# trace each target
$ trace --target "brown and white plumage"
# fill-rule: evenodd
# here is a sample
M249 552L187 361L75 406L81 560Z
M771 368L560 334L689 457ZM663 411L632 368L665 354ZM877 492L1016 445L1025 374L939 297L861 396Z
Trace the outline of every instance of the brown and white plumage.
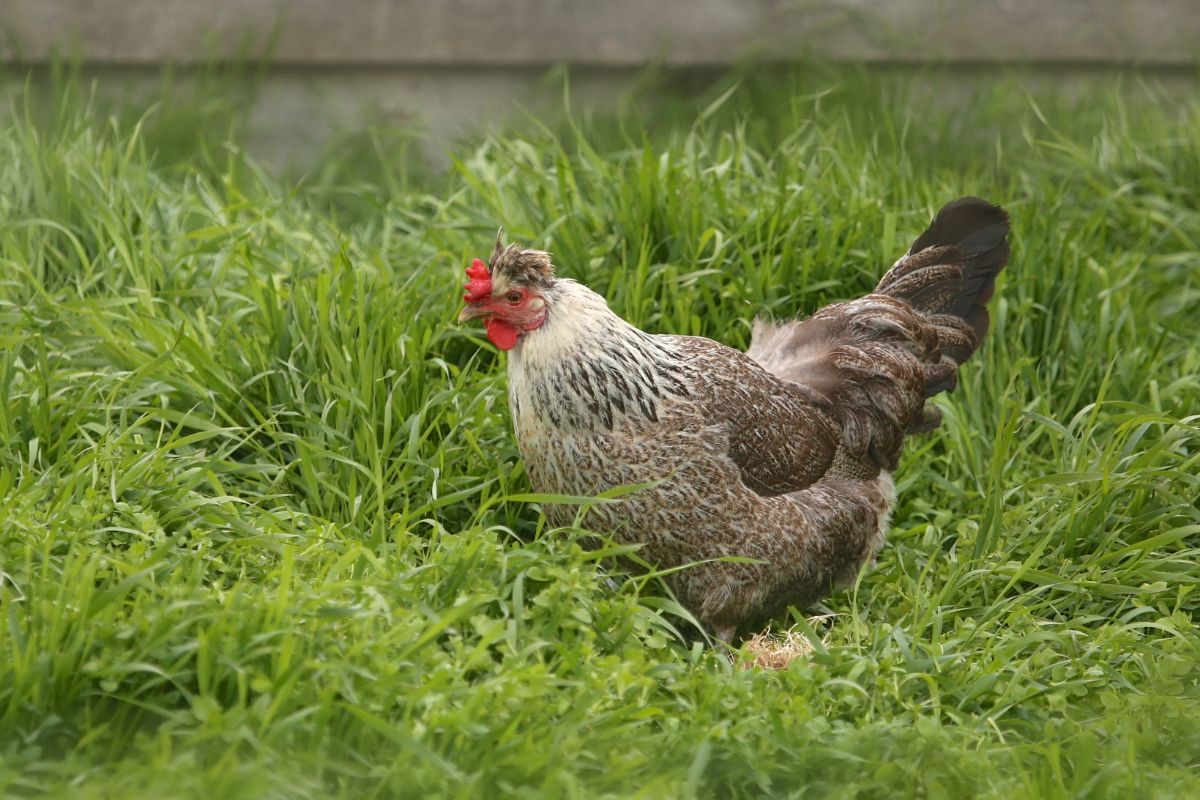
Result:
M556 277L547 254L498 244L486 271L477 263L462 318L485 317L491 339L509 352L509 395L518 445L536 491L585 496L632 484L653 485L594 508L587 524L621 542L639 544L641 557L663 569L693 564L668 576L676 596L719 636L729 640L740 627L796 605L803 606L853 579L882 543L894 498L892 478L906 435L938 426L938 414L926 399L955 385L958 367L978 346L987 329L986 303L1007 257L1007 217L1001 209L977 198L962 198L946 206L908 252L887 272L872 295L825 307L806 320L778 325L756 320L752 344L745 354L705 338L647 334L614 315L601 296L573 281ZM551 506L546 511L555 524L569 524L573 509Z

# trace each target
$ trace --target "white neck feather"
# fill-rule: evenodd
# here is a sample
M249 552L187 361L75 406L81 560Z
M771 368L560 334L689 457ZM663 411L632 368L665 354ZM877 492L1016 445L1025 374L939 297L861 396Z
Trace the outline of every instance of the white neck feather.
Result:
M673 394L671 387L683 386L680 373L684 369L668 339L644 333L612 312L603 297L575 281L560 279L545 294L547 316L544 325L523 335L508 356L510 399L519 434L523 425L548 425L561 429L611 429L626 417L657 419L664 397Z
M560 366L563 358L583 347L593 347L615 334L633 333L638 330L612 312L604 298L587 287L572 280L560 279L544 295L548 312L545 321L540 327L521 336L516 347L509 354L509 370L511 378L513 369L534 370Z

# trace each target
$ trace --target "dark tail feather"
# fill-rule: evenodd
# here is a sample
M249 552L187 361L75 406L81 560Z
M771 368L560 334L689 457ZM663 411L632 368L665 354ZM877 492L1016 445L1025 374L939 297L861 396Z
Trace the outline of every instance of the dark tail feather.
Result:
M1007 214L999 207L977 197L963 197L949 203L940 210L926 231L919 236L907 253L882 278L876 291L908 302L936 330L938 356L935 362L925 364L924 396L928 398L956 387L959 366L971 356L985 337L991 323L987 305L994 292L996 277L1007 264L1009 253L1007 238L1009 223ZM909 433L929 430L938 425L937 409L927 403L921 416L910 424Z
M940 210L927 230L918 237L909 250L883 277L875 291L907 301L938 328L940 351L957 365L966 361L986 335L990 321L986 305L994 293L996 277L1007 263L1009 252L1007 237L1009 226L1008 215L999 207L977 197L964 197L949 203Z
M911 248L884 276L874 293L854 301L826 306L807 320L777 324L756 320L748 355L773 374L803 386L834 408L842 426L842 445L830 476L868 477L896 467L905 435L935 429L940 421L939 411L925 399L956 387L958 368L978 347L989 327L986 305L994 290L995 279L1008 260L1008 218L1003 210L981 199L968 197L947 204Z

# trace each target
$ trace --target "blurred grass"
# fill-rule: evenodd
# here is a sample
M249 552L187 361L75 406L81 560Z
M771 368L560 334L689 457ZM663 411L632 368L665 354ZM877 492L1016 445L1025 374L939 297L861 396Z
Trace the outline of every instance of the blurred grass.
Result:
M786 74L748 71L648 108L634 101L618 115L532 120L459 149L450 175L414 172L408 138L379 128L339 142L306 174L272 175L243 154L240 100L220 81L198 95L165 85L155 105L110 105L66 70L47 93L17 90L0 141L0 795L66 797L648 796L1193 797L1200 789L1199 669L1200 441L1200 107L1137 76L1097 75L1065 95L1001 75L892 74L813 67ZM648 330L698 333L743 346L754 313L795 314L866 291L944 201L968 192L1001 201L1014 216L1014 256L994 306L992 335L943 406L945 426L911 446L901 473L901 504L878 568L829 601L823 651L781 673L744 672L673 633L687 624L637 581L606 587L606 566L579 546L579 531L545 531L528 489L508 428L502 357L454 324L462 265L488 251L495 229L554 252L559 269L606 294L617 311Z

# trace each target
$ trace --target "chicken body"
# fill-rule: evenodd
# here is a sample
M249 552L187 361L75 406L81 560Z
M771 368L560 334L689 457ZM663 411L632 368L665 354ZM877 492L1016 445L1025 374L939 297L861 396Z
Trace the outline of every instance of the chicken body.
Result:
M925 398L953 387L958 366L975 349L987 328L986 301L1007 258L1007 218L1001 210L973 197L948 205L910 251L889 270L874 293L853 302L828 306L805 321L776 325L756 321L753 344L745 354L705 338L647 334L614 314L600 295L573 281L554 277L548 255L498 244L489 269L489 298L523 296L522 307L537 321L517 325L520 335L501 339L508 347L509 396L518 445L535 491L586 497L631 484L651 485L592 508L585 524L621 543L638 544L640 557L662 569L686 567L667 576L678 599L721 638L730 641L740 628L795 606L803 606L852 580L882 544L895 497L892 475L906 434L937 427L937 413ZM551 505L545 511L555 525L570 525L575 508Z

